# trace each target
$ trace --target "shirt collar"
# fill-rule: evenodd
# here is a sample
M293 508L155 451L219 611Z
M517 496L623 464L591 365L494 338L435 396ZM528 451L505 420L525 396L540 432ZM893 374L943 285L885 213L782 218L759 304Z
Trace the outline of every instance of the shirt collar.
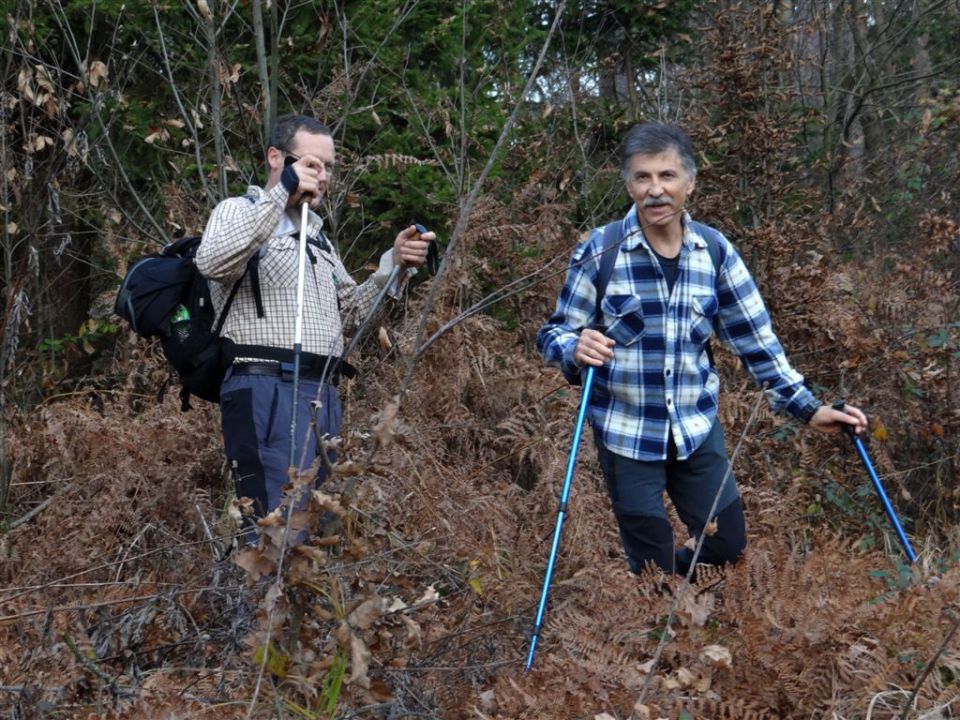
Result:
M314 212L313 209L308 209L308 233L312 235L318 234L322 231L324 224L323 218ZM263 187L252 185L247 188L246 196L249 198L262 199L268 193ZM300 215L299 210L288 209L284 209L284 213L294 225L298 234L300 223Z
M650 251L649 245L639 225L638 212L635 202L622 221L623 240L622 247L625 251L634 250L641 245ZM689 250L694 247L705 248L707 244L704 238L693 228L691 216L686 210L682 210L681 220L684 231L682 242Z

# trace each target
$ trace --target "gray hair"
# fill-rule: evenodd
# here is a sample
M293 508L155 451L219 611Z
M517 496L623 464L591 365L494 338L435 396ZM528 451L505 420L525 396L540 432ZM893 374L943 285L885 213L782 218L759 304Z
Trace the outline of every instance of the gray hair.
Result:
M695 177L697 170L692 142L689 137L678 125L666 125L656 121L636 125L628 131L623 140L621 150L621 168L624 178L627 179L630 159L635 154L656 155L674 149L679 155L684 171L691 177Z
M290 114L279 117L271 130L268 145L284 152L290 152L293 139L298 131L304 130L311 134L329 136L333 134L327 125L312 117L304 115Z

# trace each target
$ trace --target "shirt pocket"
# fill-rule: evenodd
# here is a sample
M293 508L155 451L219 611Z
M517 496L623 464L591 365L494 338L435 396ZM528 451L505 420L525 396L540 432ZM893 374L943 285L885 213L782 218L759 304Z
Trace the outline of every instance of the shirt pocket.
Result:
M258 266L260 277L261 286L280 288L296 287L297 277L299 244L296 239L291 237L276 237L271 239L262 251Z
M644 335L645 325L642 313L642 301L635 295L610 295L604 297L601 303L601 309L606 327L605 334L613 339L620 345L629 346L635 343Z
M692 342L700 344L705 343L713 333L714 327L714 322L718 309L718 301L715 295L699 297L693 297L691 304L690 338Z

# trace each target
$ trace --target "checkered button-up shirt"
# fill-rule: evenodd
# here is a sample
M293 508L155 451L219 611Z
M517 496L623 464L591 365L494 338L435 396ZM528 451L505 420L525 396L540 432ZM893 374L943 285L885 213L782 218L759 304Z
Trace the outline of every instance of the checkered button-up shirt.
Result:
M692 228L686 212L676 285L670 295L661 267L639 226L635 206L621 222L624 239L601 305L604 333L616 341L613 359L596 369L588 415L600 443L614 453L644 461L665 460L671 432L681 460L686 458L704 441L716 419L720 377L711 366L705 347L715 328L720 340L739 356L754 379L766 388L766 395L772 407L806 421L820 404L805 385L803 377L790 366L756 285L737 251L722 235L719 239L720 272L718 278L705 239ZM603 242L603 229L596 229L574 251L556 310L537 336L537 348L549 364L574 372L578 370L573 358L580 331L594 324L599 256Z
M244 277L229 311L221 334L238 344L267 346L285 349L293 349L298 267L300 211L296 209L287 214L285 208L289 195L281 183L268 190L251 185L245 196L230 198L218 204L209 219L195 258L198 269L210 282L211 297L218 317L234 283L242 276L251 257L259 251L260 289L265 317L258 318L250 275ZM308 237L319 242L308 244L304 288L302 350L309 353L338 356L343 352L343 328L358 324L366 317L392 269L392 250L384 253L378 271L359 286L348 274L332 244L322 234L322 218L309 212Z

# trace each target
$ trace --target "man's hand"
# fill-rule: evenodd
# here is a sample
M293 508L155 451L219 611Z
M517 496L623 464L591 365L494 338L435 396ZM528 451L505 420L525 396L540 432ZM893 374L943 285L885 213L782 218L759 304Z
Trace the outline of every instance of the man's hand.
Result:
M290 194L287 207L299 207L302 202L307 201L312 209L317 208L324 193L329 179L329 173L325 164L321 159L314 155L307 154L293 162L285 172L292 170L295 174L299 183L296 190Z
M574 361L580 366L588 365L601 366L607 361L613 358L614 354L613 349L615 341L596 330L587 328L581 331L574 353Z
M839 432L844 424L852 426L855 433L859 434L867 428L867 418L863 412L854 406L846 404L842 412L827 405L821 405L809 422L809 426L817 431L829 433Z
M423 265L427 258L429 245L436 237L435 233L431 231L420 234L415 225L411 225L399 233L395 239L393 255L394 261L402 268L418 267Z

